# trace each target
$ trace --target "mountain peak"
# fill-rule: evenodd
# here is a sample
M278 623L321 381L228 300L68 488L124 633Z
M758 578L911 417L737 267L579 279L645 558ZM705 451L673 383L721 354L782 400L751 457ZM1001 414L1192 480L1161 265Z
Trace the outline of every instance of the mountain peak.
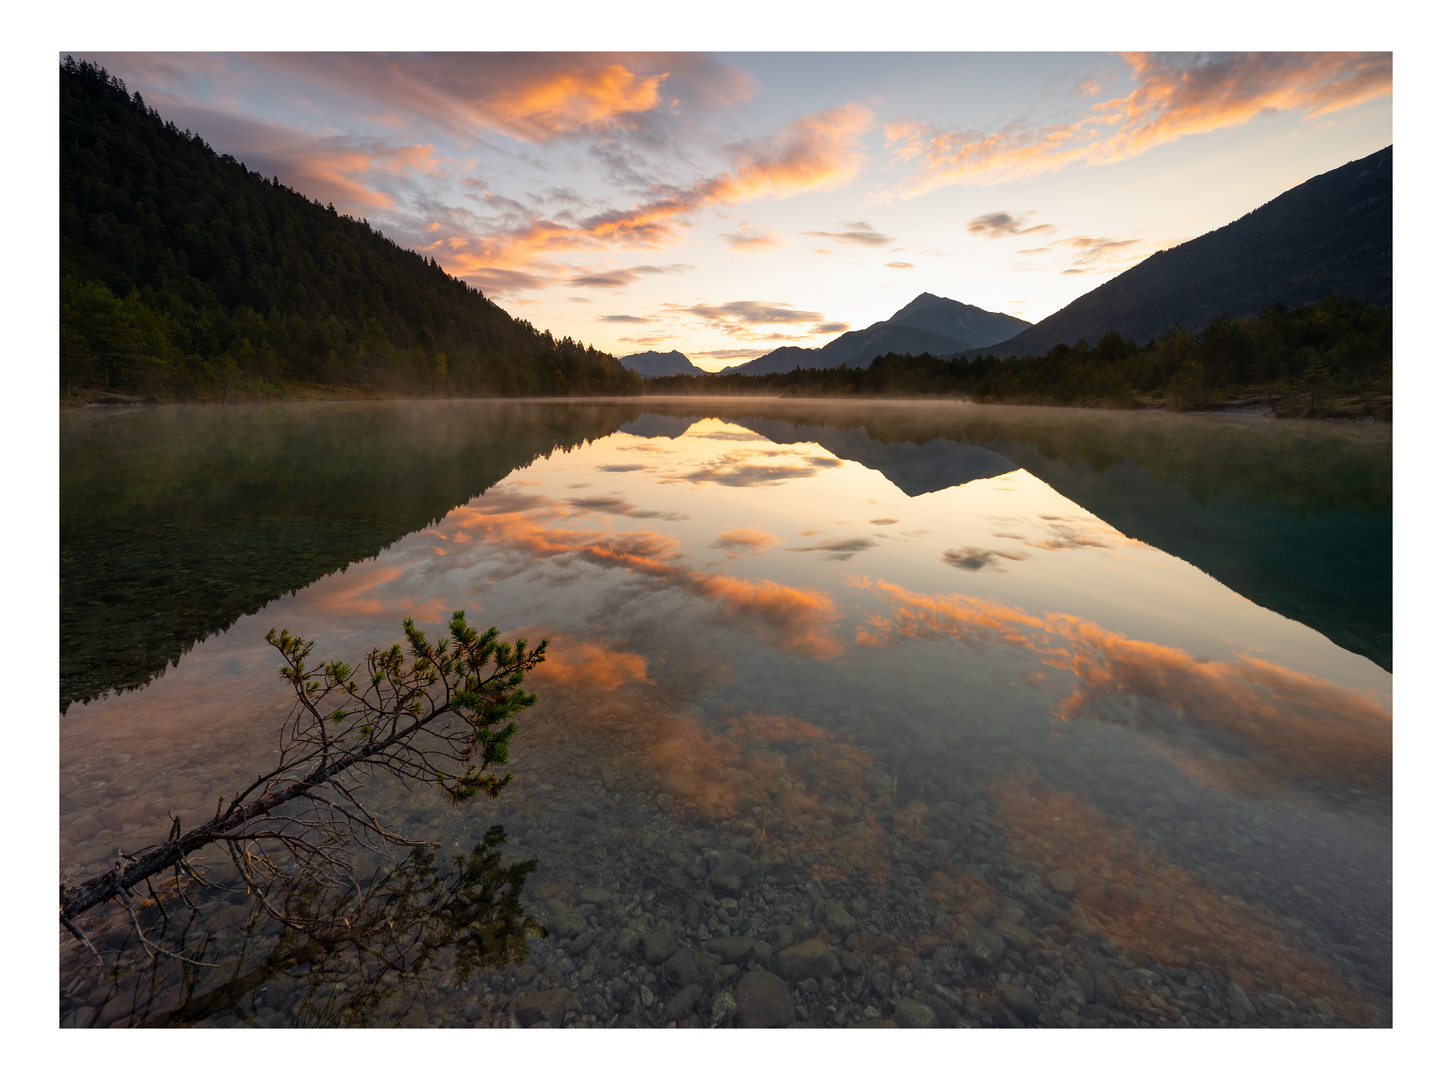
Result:
M905 314L926 306L933 306L945 303L949 304L958 305L957 301L926 292L922 292L912 300L901 308L886 320L890 322Z
M1027 329L1031 324L1010 315L992 312L945 297L923 292L881 324L927 331L960 341L965 349L984 347L1013 336Z
M946 356L992 345L1017 335L1031 324L1008 314L991 312L925 291L890 317L860 330L847 332L817 350L786 345L752 361L727 370L750 374L791 371L795 367L814 368L845 366L864 369L878 356L892 351L912 355L923 353ZM630 358L621 359L629 367Z
M685 355L676 350L668 352L649 351L633 354L619 358L621 364L646 378L650 378L676 374L704 374L703 370L694 365Z

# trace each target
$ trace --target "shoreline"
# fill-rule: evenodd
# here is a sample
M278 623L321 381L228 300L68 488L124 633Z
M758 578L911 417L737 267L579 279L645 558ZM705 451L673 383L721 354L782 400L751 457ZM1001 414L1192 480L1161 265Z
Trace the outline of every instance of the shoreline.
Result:
M1135 403L1105 401L1055 402L1028 399L979 401L964 397L871 395L814 396L791 394L683 394L671 393L556 397L512 396L435 396L392 394L384 391L305 385L287 385L280 394L175 400L109 391L75 394L59 399L60 410L145 408L174 405L218 406L273 403L375 401L499 401L530 402L667 403L705 400L739 402L758 401L847 405L855 402L930 405L952 404L1057 409L1102 412L1175 412L1181 415L1214 415L1284 419L1338 420L1365 423L1392 423L1393 408L1390 396L1372 402L1360 397L1333 399L1310 415L1309 407L1297 411L1298 399L1277 399L1270 405L1266 396L1233 399L1192 410L1171 410L1165 402L1149 400Z

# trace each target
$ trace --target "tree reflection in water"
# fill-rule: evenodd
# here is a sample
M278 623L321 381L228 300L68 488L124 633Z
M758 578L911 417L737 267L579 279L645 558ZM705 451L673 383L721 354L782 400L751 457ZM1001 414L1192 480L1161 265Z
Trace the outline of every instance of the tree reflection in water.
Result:
M497 824L466 854L441 869L436 853L417 850L393 868L376 874L364 889L363 904L354 896L296 886L281 900L288 913L325 923L327 915L358 905L359 915L336 929L310 934L276 923L256 904L203 903L166 927L154 904L142 911L147 936L188 961L158 953L148 960L131 934L117 930L107 943L120 946L114 966L103 974L86 950L74 947L63 961L62 1026L191 1026L325 1027L394 1026L411 1022L410 1010L421 990L447 983L463 988L478 973L524 961L529 939L548 936L542 925L524 911L520 892L537 867L536 859L504 863L505 830Z

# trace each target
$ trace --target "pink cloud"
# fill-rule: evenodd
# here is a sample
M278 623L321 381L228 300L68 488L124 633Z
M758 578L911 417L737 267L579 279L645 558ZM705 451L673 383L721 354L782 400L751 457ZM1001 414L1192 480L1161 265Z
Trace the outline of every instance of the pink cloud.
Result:
M680 241L691 218L704 209L762 200L779 200L810 191L837 189L856 175L864 159L855 142L873 118L871 113L857 105L846 105L803 117L770 137L737 145L732 168L684 188L656 187L652 197L629 208L606 210L577 223L532 217L528 222L473 239L465 248L440 261L450 273L474 281L490 270L523 268L540 269L540 260L557 253L615 248L657 248Z
M709 57L687 55L578 54L550 53L448 54L413 57L395 57L366 54L285 54L260 54L250 59L297 80L322 84L326 93L377 104L385 110L385 119L400 127L420 119L474 135L482 128L534 143L637 125L646 114L678 108L682 101L707 106L739 103L750 97L754 88L746 74Z
M880 198L908 198L949 185L991 184L1034 177L1076 165L1104 165L1126 160L1183 137L1238 126L1268 112L1285 111L1315 119L1392 93L1392 65L1390 53L1247 54L1171 56L1137 53L1124 57L1136 86L1126 96L1099 101L1078 118L1066 123L1038 125L1014 123L995 131L956 131L913 120L898 121L885 127L888 144L898 144L894 157L915 164L917 174Z

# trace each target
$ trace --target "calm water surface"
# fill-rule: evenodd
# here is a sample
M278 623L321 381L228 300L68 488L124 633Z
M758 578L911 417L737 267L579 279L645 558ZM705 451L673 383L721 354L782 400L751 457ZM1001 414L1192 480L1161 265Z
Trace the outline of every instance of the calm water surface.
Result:
M277 625L317 640L319 657L356 659L413 617L436 637L454 608L507 634L552 639L512 752L513 783L499 800L451 809L430 791L379 790L376 801L400 824L441 844L433 865L397 871L388 904L452 874L519 892L517 909L499 901L492 952L452 913L423 944L356 937L333 949L274 929L245 898L217 890L162 935L215 967L137 954L106 974L68 939L61 944L61 1024L719 1026L749 1022L963 1026L1388 1025L1391 1021L1390 433L1385 426L950 406L686 401L667 404L381 404L166 410L65 418L62 453L61 876L77 881L164 834L172 811L188 826L267 763L289 701L263 633ZM93 911L91 925L113 949L130 936L127 918Z

